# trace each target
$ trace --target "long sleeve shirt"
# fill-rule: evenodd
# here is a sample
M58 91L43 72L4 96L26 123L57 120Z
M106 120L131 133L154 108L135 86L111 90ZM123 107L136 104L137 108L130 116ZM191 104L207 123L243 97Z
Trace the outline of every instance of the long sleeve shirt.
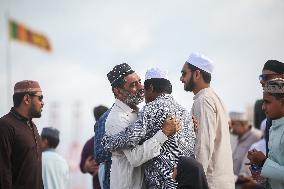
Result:
M230 142L229 125L228 113L227 112L222 101L217 95L211 88L206 88L199 91L194 97L194 102L192 108L192 113L196 118L200 125L197 132L197 137L195 151L196 158L203 166L205 173L207 177L208 184L210 189L231 189L235 188L234 181L232 153Z
M195 135L192 124L191 115L173 99L172 95L168 94L162 94L155 99L154 101L147 103L139 113L136 121L124 130L117 134L112 136L106 135L103 140L106 149L113 151L114 150L121 150L135 147L154 136L161 128L164 121L168 115L174 115L180 119L183 128L173 136L169 137L167 141L161 146L160 155L150 160L143 165L145 169L145 177L147 188L162 189L167 189L176 188L177 184L172 178L173 168L177 163L179 156L193 156L193 152L195 141Z
M56 153L54 149L48 149L42 153L42 173L43 179L44 189L66 189L68 188L69 180L69 168L67 163L66 160L57 153Z
M269 139L268 146L269 148L268 157L265 162L262 168L261 172L261 176L268 178L268 182L270 186L271 189L277 189L284 188L284 147L283 149L284 143L284 117L281 118L276 120L272 120L272 126L270 127L269 134Z
M40 137L38 133L37 129L35 125L32 121L25 118L18 113L12 107L11 111L0 119L0 189L15 189L19 188L24 189L43 189L42 176L41 151L39 146L40 142Z
M160 153L161 145L168 139L161 131L145 142L141 145L137 145L136 148L112 151L112 159L110 178L110 189L141 189L143 186L143 178L144 172L141 166L143 163L159 155ZM121 101L116 99L115 103L106 121L105 127L107 135L113 135L123 130L137 119L137 112L134 111L128 106Z

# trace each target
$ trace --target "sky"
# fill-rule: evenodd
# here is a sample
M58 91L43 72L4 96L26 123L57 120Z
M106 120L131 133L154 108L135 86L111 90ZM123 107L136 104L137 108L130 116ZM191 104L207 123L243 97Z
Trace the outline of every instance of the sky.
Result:
M114 100L106 75L115 65L126 62L140 75L143 81L146 70L152 67L158 67L169 71L169 78L173 85L173 95L178 102L189 110L192 104L193 93L183 91L183 84L179 81L181 68L191 52L200 52L215 62L211 85L223 100L229 111L244 111L249 106L253 106L255 100L262 97L262 90L259 84L258 76L261 72L263 65L268 59L275 59L284 62L284 0L201 0L197 1L189 0L150 0L139 1L127 0L112 1L92 0L51 0L47 1L37 0L0 0L0 115L7 113L12 105L13 85L18 81L28 79L39 81L43 91L45 104L41 118L35 121L40 129L46 126L57 126L61 131L62 141L58 151L68 158L75 175L71 184L73 189L80 188L76 182L82 180L76 168L76 162L79 157L78 153L86 140L93 135L93 127L94 121L91 108L100 104L110 107ZM30 28L47 36L52 46L52 51L48 53L33 46L16 41L8 40L7 25L7 15L11 18L25 24ZM7 57L12 71L12 85L7 87Z

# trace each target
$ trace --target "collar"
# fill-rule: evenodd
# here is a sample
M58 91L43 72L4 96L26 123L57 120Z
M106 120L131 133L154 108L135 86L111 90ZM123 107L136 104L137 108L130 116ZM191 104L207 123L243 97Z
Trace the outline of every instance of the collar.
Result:
M271 128L276 128L280 126L283 126L284 122L284 117L281 117L281 118L273 120L272 119L272 124Z
M12 115L13 115L19 120L26 122L31 121L31 119L29 119L23 116L16 111L14 107L12 107L10 111Z
M197 99L198 97L206 93L207 92L212 91L212 88L208 87L208 88L201 89L193 98L193 100Z
M132 113L137 112L137 111L131 108L126 104L120 100L116 98L115 101L115 105L116 105L120 108L125 112L128 113Z

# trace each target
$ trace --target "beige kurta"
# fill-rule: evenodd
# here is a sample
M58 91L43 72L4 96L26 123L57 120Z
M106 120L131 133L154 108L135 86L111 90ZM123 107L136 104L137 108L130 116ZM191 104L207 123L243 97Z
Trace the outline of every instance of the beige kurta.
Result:
M197 160L202 164L207 177L208 183L210 189L231 189L235 188L234 179L233 169L232 152L230 142L230 138L228 121L229 121L227 112L222 101L217 95L211 88L206 88L199 91L194 97L194 101L192 109L192 113L197 119L200 125L197 132L197 139L195 149L195 155Z

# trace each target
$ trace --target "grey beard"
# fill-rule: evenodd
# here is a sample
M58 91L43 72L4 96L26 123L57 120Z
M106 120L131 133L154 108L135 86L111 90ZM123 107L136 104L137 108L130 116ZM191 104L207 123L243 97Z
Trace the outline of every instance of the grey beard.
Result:
M143 92L140 91L138 92L134 95L130 94L127 90L126 92L125 90L127 97L125 101L126 104L136 105L135 106L142 102L144 98L142 95Z

